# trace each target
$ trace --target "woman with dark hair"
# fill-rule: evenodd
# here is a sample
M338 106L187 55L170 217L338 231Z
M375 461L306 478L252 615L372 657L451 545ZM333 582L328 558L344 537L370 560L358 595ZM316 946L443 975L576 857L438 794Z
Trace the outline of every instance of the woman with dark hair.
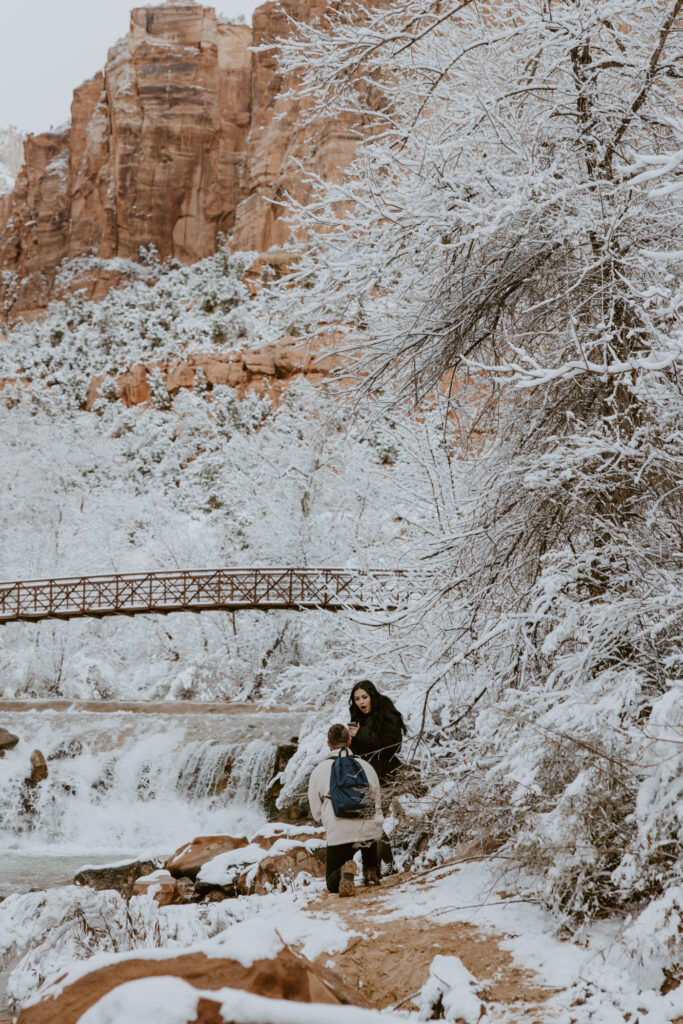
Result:
M352 753L366 760L374 769L382 787L389 781L401 763L398 756L406 726L402 716L390 698L380 693L370 680L362 680L353 687L350 699L350 720L348 728ZM378 841L378 865L387 864L389 873L394 871L393 852L385 832Z
M377 773L381 784L385 784L401 763L397 755L401 746L406 727L402 716L389 697L382 695L370 680L362 680L353 687L350 699L350 722L348 727L351 738L351 749L353 753L363 758L371 764Z

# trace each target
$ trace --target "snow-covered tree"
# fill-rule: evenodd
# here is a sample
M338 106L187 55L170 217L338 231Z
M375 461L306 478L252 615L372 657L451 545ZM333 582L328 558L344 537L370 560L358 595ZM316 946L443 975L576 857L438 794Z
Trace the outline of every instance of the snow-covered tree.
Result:
M338 117L359 136L357 158L344 178L314 179L312 201L289 206L304 251L282 294L283 317L314 333L321 321L344 325L346 350L355 350L360 389L402 409L445 394L463 461L469 439L468 499L461 516L430 549L441 580L431 614L431 647L424 655L425 678L437 687L466 673L486 686L486 696L451 736L441 767L487 755L489 769L468 774L441 798L441 833L468 822L499 831L520 862L544 871L546 897L576 921L642 900L667 900L668 914L683 918L683 846L682 526L681 258L680 143L675 126L680 99L680 0L403 0L398 3L332 5L326 18L284 41L280 61L309 94L314 114ZM681 957L681 932L672 927L667 957Z

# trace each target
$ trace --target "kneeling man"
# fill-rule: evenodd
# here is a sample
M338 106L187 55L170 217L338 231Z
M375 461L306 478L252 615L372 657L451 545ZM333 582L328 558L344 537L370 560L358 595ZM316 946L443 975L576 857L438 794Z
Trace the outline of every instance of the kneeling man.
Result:
M361 758L354 758L349 748L350 736L346 726L336 723L328 730L328 744L331 755L315 767L309 782L308 797L312 816L317 821L321 821L325 829L327 842L326 857L326 881L328 890L341 896L353 896L356 867L353 859L355 852L360 848L362 859L365 885L378 885L377 841L383 833L380 785L376 772L371 765ZM367 799L370 806L374 801L374 810L369 811L370 816L336 816L331 793L331 779L335 758L350 757L361 767L367 780Z

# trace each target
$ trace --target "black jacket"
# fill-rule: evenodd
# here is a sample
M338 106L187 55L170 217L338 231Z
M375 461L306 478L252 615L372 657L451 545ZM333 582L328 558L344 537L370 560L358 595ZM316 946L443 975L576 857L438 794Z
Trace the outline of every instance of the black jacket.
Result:
M364 715L358 708L354 708L351 713L352 720L359 722L359 730L351 740L351 751L368 761L374 768L382 784L387 778L401 763L397 755L402 743L403 733L402 720L399 713L389 698L381 695L378 708L374 706L368 715Z

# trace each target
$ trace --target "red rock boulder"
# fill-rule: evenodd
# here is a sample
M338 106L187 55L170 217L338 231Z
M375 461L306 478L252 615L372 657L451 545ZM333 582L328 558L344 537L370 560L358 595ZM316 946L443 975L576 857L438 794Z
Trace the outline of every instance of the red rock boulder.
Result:
M329 1004L305 1004L299 1001L280 1001L233 989L223 989L215 993L198 990L181 979L168 977L139 980L125 983L107 994L88 1012L98 1020L122 1022L132 1021L168 1021L171 1014L174 1022L186 1024L281 1024L300 1024L304 1020L318 1024L330 1022L333 1013L337 1024L385 1024L399 1019L355 1006L341 1006L331 1010ZM81 1024L91 1024L91 1015L81 1018Z
M315 877L325 877L325 866L323 861L303 845L298 845L281 853L265 857L256 865L241 876L238 883L238 889L241 893L260 895L289 886L298 875L305 873Z
M167 870L159 869L149 874L137 878L134 884L133 895L151 895L160 906L164 906L174 902L177 890L177 881Z
M235 959L207 956L202 953L191 953L173 957L155 959L149 958L125 959L98 969L78 978L53 997L47 997L21 1011L17 1024L76 1024L89 1008L118 986L143 978L170 977L181 979L198 989L215 991L224 988L238 989L275 999L295 1000L299 1002L362 1006L369 1005L360 994L347 986L340 977L328 970L315 965L289 948L281 948L272 958L255 960L247 967ZM205 1017L201 1019L225 1022L219 1017Z
M185 876L195 880L200 869L204 864L218 855L248 846L248 839L244 836L217 835L219 836L200 836L176 850L166 862L163 867L176 878Z

